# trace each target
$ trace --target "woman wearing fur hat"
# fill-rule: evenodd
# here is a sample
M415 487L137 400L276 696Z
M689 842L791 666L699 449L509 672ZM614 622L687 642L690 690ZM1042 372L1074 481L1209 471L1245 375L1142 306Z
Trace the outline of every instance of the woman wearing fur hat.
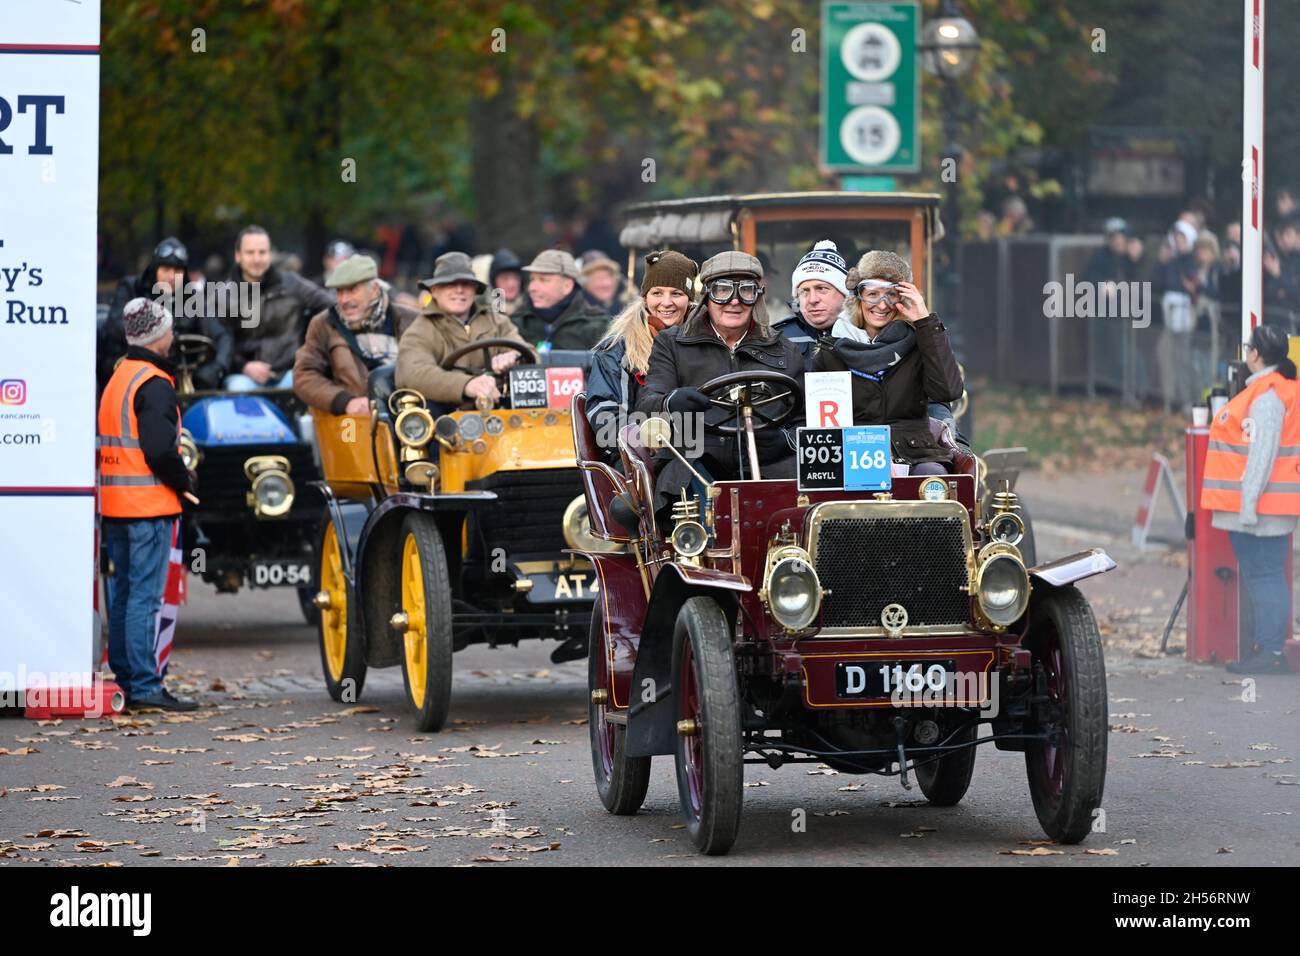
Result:
M675 326L683 320L692 302L693 282L699 270L694 261L676 251L664 250L650 253L645 258L645 272L641 287L642 297L632 302L612 321L609 331L596 345L587 386L587 416L599 445L611 460L616 460L617 435L630 409L635 407L641 386L645 383L653 341L660 331Z
M910 265L892 252L870 251L849 271L847 283L852 295L831 331L831 340L820 343L812 361L814 371L851 371L855 424L890 424L894 459L908 463L912 474L944 474L951 462L952 451L931 436L927 403L956 401L962 395L963 381L944 326L937 315L929 312L919 289L914 285Z

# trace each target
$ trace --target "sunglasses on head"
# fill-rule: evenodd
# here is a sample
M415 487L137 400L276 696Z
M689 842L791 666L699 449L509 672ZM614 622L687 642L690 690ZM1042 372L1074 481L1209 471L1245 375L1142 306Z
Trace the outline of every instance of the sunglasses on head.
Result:
M718 279L708 284L706 291L709 299L719 304L725 304L737 297L743 305L753 305L757 300L764 290L755 280Z

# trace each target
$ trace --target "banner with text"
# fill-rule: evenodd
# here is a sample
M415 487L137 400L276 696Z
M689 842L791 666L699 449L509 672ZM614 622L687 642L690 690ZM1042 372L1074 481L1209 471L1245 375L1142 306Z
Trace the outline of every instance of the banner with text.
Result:
M95 433L95 368L100 0L10 0L0 21L0 553L6 558L0 584L0 690L20 690L45 684L80 685L90 676L93 641Z

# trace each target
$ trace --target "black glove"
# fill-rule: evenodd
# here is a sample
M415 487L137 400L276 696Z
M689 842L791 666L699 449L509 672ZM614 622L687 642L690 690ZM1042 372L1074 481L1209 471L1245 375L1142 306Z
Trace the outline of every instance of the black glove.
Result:
M697 388L684 387L675 389L668 395L665 404L670 412L680 413L703 412L710 407L710 399Z

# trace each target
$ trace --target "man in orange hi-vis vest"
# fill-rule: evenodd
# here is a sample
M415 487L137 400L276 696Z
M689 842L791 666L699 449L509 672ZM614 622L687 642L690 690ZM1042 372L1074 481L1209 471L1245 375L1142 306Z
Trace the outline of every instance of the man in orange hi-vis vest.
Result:
M1251 373L1243 390L1217 413L1211 426L1200 506L1212 511L1212 526L1228 533L1240 570L1240 578L1254 613L1254 634L1244 635L1242 660L1226 665L1232 673L1287 673L1290 669L1283 651L1290 632L1290 579L1286 572L1286 560L1300 513L1300 389L1296 367L1287 356L1288 336L1274 326L1257 326L1245 348L1246 364Z
M103 535L114 570L109 580L109 662L131 708L155 707L173 711L194 710L196 702L175 697L164 688L156 660L156 623L166 584L173 526L181 511L181 496L193 492L196 481L181 459L178 446L180 427L174 367L167 358L172 341L172 316L162 304L138 297L125 305L123 319L128 349L105 388L98 411L98 493Z

